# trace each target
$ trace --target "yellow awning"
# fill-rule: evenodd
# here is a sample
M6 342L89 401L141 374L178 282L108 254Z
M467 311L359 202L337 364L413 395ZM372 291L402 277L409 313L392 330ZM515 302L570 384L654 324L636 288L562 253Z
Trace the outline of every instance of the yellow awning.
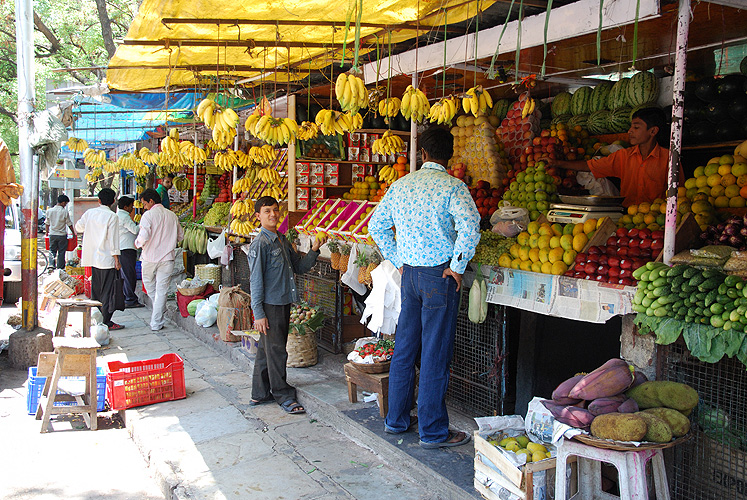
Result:
M262 79L281 82L303 79L310 70L320 69L335 61L339 64L343 54L342 44L346 41L345 60L351 61L354 51L356 2L331 2L327 0L258 1L253 0L144 0L123 43L117 49L109 64L107 83L113 89L135 91L177 86L187 87L205 84L200 76L230 75L235 79ZM465 3L461 0L363 0L360 32L362 63L374 58L377 42L385 48L389 41L395 43L410 39L431 29L443 30L444 10L448 10L448 24L460 22L476 15L477 2ZM478 5L484 10L496 0L485 0ZM345 22L350 11L350 27L346 37Z

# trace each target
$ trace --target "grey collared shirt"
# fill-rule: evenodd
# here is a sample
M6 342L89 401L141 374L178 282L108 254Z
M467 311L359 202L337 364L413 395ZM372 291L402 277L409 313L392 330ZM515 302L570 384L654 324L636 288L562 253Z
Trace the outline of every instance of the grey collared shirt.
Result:
M298 301L297 285L295 281L294 273L303 274L310 270L313 266L320 252L311 250L303 257L294 250L283 234L270 231L262 227L258 236L254 239L249 248L248 259L250 270L250 282L251 304L255 319L262 319L266 317L263 306L264 303L275 305L285 305Z

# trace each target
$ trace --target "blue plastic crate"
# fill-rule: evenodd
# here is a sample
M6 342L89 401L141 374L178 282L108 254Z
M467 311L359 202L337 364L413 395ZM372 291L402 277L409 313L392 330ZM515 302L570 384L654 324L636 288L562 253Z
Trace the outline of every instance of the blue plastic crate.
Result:
M33 415L36 413L40 398L46 381L46 377L36 377L37 367L30 367L28 373L27 404L28 415ZM97 367L97 411L103 411L105 406L106 372L104 367ZM73 401L68 402L64 401L55 402L54 406L68 406L77 404ZM61 377L64 379L83 379L83 377ZM62 394L59 390L57 394Z

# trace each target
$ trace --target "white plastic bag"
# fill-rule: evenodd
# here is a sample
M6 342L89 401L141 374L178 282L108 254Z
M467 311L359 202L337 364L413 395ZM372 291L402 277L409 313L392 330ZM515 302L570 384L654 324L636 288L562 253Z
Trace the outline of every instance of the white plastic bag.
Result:
M207 300L199 306L195 316L196 323L201 326L205 328L211 327L216 323L217 319L218 312L216 307Z
M96 308L92 308L91 314L91 318L92 324L102 324L103 322L103 315L99 308L97 306Z
M595 178L591 172L577 172L576 178L578 183L585 189L589 191L591 195L598 196L619 196L619 191L609 179L605 178Z
M223 253L226 246L225 239L225 230L223 230L217 238L213 239L208 239L207 248L207 252L210 258L213 259L220 257Z
M503 201L499 205L497 209L490 218L490 222L492 226L492 231L506 237L516 237L522 231L526 229L530 221L528 209L512 206L507 202Z
M215 293L211 295L206 299L208 300L213 306L217 308L219 299L220 293Z
M90 329L90 336L96 340L101 346L105 346L109 344L110 340L109 329L106 325L102 324L93 324Z

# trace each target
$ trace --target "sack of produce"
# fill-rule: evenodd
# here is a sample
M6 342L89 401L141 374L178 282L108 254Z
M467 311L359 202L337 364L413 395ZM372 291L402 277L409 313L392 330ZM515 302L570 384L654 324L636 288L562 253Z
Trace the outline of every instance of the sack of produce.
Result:
M726 262L727 258L697 256L693 254L693 250L688 249L681 252L672 257L671 262L672 265L684 264L695 267L707 268L714 267L723 267Z
M218 303L217 312L218 325L221 339L227 342L239 342L241 338L231 333L234 330L239 331L246 330L250 330L252 325L251 300L251 295L241 290L240 286L233 287L223 287L217 299ZM212 305L214 300L212 295L207 301Z

